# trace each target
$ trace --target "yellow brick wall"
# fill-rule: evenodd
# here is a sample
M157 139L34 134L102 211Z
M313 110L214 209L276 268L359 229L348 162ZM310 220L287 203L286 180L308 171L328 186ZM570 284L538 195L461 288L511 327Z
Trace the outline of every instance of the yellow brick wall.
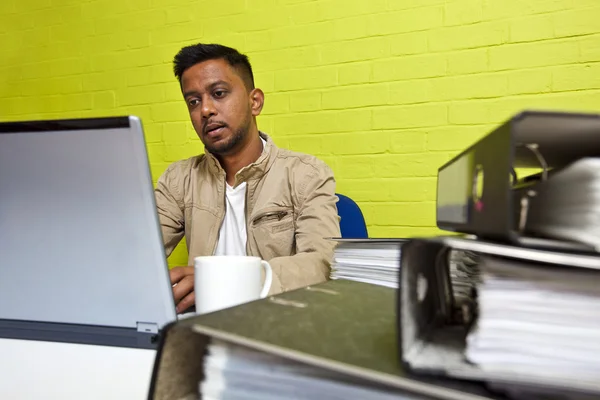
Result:
M187 119L186 109L171 71L171 59L182 45L198 41L226 43L248 54L255 69L257 85L266 91L266 104L259 126L272 135L279 145L315 154L329 163L337 177L339 190L357 200L364 211L372 236L402 236L434 233L435 172L441 163L516 111L526 108L600 110L600 3L596 0L217 0L1 0L0 7L0 119L8 120L136 114L143 118L154 178L171 162L203 151ZM170 264L183 262L181 246Z

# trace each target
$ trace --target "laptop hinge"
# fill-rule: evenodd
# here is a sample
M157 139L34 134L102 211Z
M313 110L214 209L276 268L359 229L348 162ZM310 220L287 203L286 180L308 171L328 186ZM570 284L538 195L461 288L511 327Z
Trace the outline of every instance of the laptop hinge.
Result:
M137 332L154 333L154 334L158 333L158 326L156 323L138 322L137 323Z

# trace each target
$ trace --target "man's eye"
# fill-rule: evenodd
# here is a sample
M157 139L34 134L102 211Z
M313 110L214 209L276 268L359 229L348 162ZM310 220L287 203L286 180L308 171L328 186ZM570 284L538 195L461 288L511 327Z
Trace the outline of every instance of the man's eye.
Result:
M222 90L217 90L214 92L214 96L218 98L224 97L226 93L226 91Z
M191 106L195 106L199 104L199 100L197 99L192 99L188 101L188 104Z

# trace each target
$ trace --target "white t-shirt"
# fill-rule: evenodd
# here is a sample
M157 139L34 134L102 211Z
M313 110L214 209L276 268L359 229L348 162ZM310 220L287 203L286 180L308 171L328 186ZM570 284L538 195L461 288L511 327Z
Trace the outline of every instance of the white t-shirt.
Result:
M245 206L246 191L247 183L243 182L235 188L226 183L226 209L224 219L220 229L218 243L215 251L215 255L246 256L246 251L247 233L246 229ZM263 152L267 142L261 138L263 145Z

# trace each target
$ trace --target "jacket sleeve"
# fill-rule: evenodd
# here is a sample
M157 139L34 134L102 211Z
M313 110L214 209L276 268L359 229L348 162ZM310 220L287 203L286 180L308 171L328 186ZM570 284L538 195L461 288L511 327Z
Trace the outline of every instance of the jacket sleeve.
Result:
M273 280L269 294L275 294L323 282L329 278L330 267L336 242L327 239L334 237L341 237L339 219L336 203L338 199L335 193L335 181L332 170L323 162L319 162L316 166L311 166L311 172L307 173L298 190L301 202L298 208L295 230L296 254L291 256L276 257L268 261L273 270Z
M173 182L173 170L176 165L172 165L159 177L155 191L155 195L156 203L166 256L169 257L174 249L184 236L184 220L182 195Z

